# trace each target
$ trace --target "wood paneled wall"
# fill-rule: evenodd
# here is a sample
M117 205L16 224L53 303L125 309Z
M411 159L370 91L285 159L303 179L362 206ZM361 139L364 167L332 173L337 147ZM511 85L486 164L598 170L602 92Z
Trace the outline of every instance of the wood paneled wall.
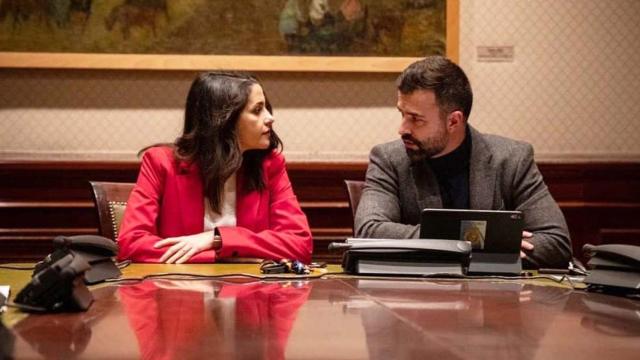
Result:
M40 260L51 251L51 239L58 235L97 234L98 223L97 214L92 201L88 180L132 182L136 179L139 163L131 162L0 162L0 261L27 261ZM575 256L582 257L582 244L619 243L640 244L640 163L541 163L539 166L547 184L565 214L571 232ZM314 259L339 263L341 253L329 253L327 246L331 241L342 240L352 234L352 220L343 179L364 179L366 163L288 163L289 175L301 204L309 219L314 237Z

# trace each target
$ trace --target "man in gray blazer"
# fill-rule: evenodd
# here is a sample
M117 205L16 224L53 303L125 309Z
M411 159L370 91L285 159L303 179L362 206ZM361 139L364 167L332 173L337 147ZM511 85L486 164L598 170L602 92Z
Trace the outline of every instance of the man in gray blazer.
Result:
M413 63L398 77L398 109L402 117L399 133L401 139L376 146L372 149L364 188L355 218L356 236L370 238L418 238L420 231L420 211L425 208L440 208L518 210L524 213L525 229L522 236L521 255L525 267L547 267L566 268L572 254L570 238L564 216L549 192L534 161L533 149L530 144L493 135L482 134L467 123L472 105L472 91L468 79L461 68L444 57L434 56Z

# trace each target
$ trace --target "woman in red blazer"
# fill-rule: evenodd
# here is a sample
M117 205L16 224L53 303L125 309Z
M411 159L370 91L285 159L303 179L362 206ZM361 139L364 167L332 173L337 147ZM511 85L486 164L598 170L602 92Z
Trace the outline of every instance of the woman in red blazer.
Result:
M215 262L217 258L240 257L266 258L277 260L285 258L309 263L311 259L312 239L307 220L299 205L286 172L285 161L280 151L281 141L272 129L273 119L270 105L257 79L249 75L220 72L201 73L193 82L187 98L183 134L171 145L151 147L144 152L137 182L129 198L118 238L120 260L128 259L136 262L197 263Z

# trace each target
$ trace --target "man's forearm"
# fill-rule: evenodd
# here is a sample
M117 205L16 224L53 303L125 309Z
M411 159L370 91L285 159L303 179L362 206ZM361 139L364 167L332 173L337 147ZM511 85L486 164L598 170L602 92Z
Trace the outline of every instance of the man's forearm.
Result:
M392 238L403 239L418 238L420 229L419 225L410 225L390 222L374 221L368 221L356 228L356 236L364 238Z

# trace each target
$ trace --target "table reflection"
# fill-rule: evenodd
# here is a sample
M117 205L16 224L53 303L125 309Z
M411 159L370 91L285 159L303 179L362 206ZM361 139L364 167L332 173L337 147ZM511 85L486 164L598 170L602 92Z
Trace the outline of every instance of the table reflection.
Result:
M108 285L91 290L95 301L87 312L48 314L27 314L14 323L4 321L8 329L0 329L1 356L12 358L132 358L155 359L229 358L248 359L313 358L350 359L360 358L383 359L440 358L516 358L520 359L573 357L578 348L583 359L604 358L611 353L617 358L635 358L640 350L640 303L636 300L582 292L538 283L484 281L332 278L317 280L267 281L235 280L156 280L130 284Z
M613 298L597 294L586 293L581 300L584 314L581 320L581 324L584 328L589 329L604 335L618 337L640 337L640 301L623 298Z
M113 304L116 300L114 287L106 287L92 291L95 301L87 312L58 313L54 315L38 314L32 314L23 319L13 326L13 331L19 338L23 340L34 350L45 358L66 359L80 357L93 339L93 329L114 310Z
M305 283L261 283L257 282L241 283L190 281L171 281L162 280L121 287L118 291L125 313L138 341L141 359L159 359L216 357L284 359L284 351L289 334L299 308L307 299L311 286Z
M355 296L344 305L351 311L360 311L366 332L370 358L374 359L397 358L414 358L428 350L429 356L452 358L534 358L539 341L555 317L562 312L572 290L555 287L541 287L517 283L477 282L442 282L383 280L357 280L353 284L367 296Z

